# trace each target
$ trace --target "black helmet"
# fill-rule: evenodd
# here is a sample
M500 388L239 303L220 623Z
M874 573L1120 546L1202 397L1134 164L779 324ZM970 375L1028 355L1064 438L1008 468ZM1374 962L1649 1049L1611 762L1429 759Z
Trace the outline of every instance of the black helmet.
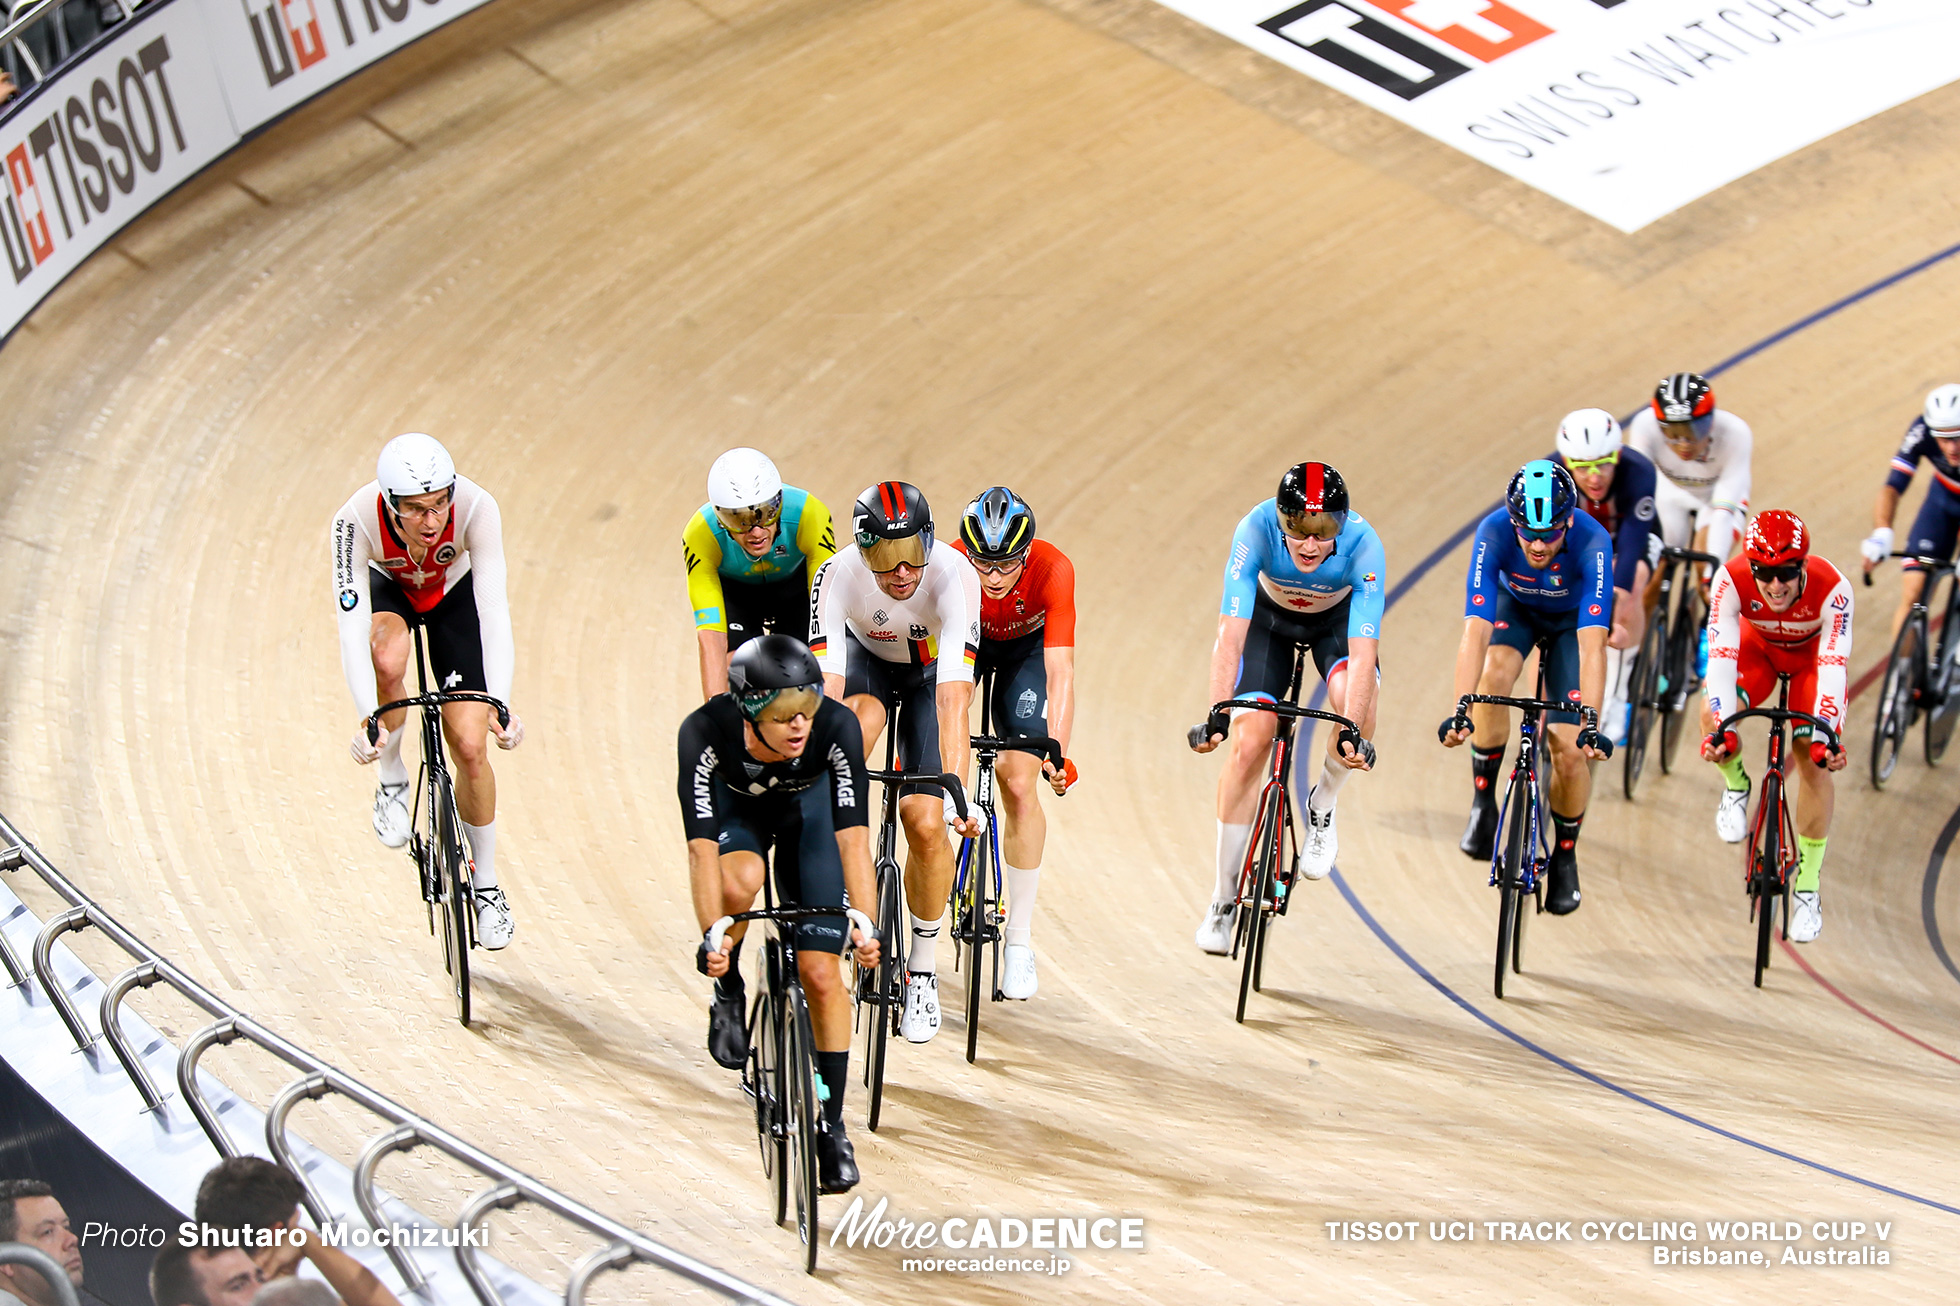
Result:
M1345 526L1349 508L1349 497L1343 478L1336 470L1321 462L1303 462L1288 469L1281 479L1276 495L1276 505L1283 532L1295 538L1335 539Z
M874 572L888 572L902 563L921 568L929 561L934 537L930 508L923 494L913 485L899 481L884 481L865 489L853 506L853 533L867 566Z
M784 707L794 707L784 718L800 713L813 717L822 695L822 674L818 661L806 645L790 635L768 634L742 644L729 658L728 675L730 691L743 716L752 722L782 695Z
M991 562L1011 561L1025 555L1034 539L1036 528L1035 517L1027 504L1008 487L996 486L985 490L969 504L962 518L960 536L972 558Z
M1670 424L1685 424L1712 414L1715 408L1715 398L1709 382L1698 374L1683 372L1667 376L1657 386L1651 402L1652 411L1660 422Z

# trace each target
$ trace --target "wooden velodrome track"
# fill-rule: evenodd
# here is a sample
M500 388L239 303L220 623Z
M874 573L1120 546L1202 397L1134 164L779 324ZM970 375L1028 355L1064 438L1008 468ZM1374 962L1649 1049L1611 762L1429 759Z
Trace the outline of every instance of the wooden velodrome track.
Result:
M1487 996L1495 895L1457 849L1468 762L1435 746L1460 620L1461 550L1408 591L1387 621L1380 771L1349 786L1342 807L1342 880L1385 932L1467 1011L1387 947L1331 881L1302 892L1243 1028L1229 1018L1236 971L1189 940L1211 877L1214 760L1190 756L1229 530L1289 462L1321 456L1344 470L1400 578L1479 511L1573 406L1633 407L1663 371L1709 365L1951 244L1960 87L1928 95L1625 238L1144 3L919 0L502 0L311 106L214 168L78 273L0 354L4 808L107 907L249 1011L511 1161L651 1233L801 1299L1271 1301L1937 1299L1959 1265L1950 1126L1960 1099L1960 990L1929 947L1920 909L1929 853L1956 800L1952 776L1909 756L1883 796L1862 778L1872 701L1862 697L1825 878L1826 932L1803 958L1901 1038L1778 957L1762 992L1750 988L1738 856L1713 838L1710 769L1651 780L1635 807L1603 767L1583 846L1584 910L1538 921L1511 1001ZM793 1271L794 1234L769 1226L748 1116L733 1077L708 1062L674 795L674 728L697 694L677 535L716 452L753 442L837 508L879 476L918 481L946 520L975 488L1005 478L1026 493L1081 573L1079 790L1055 804L1040 919L1041 997L990 1011L977 1067L963 1063L956 1019L932 1046L896 1045L886 1129L867 1134L855 1074L851 1110L867 1195L914 1219L1113 1211L1147 1219L1147 1250L1082 1252L1064 1284L1024 1275L902 1274L899 1252L827 1248L816 1280ZM527 745L500 756L502 864L520 926L514 947L479 959L478 1024L455 1025L405 865L368 831L371 776L346 760L353 717L336 662L325 526L388 436L431 430L504 505ZM1717 390L1758 432L1755 504L1803 511L1830 556L1849 566L1888 450L1929 385L1960 376L1950 311L1960 260L1934 265L1723 373ZM1656 1269L1648 1243L1332 1242L1327 1220L1890 1221L1889 1268ZM1897 576L1860 595L1854 673L1881 655ZM542 1275L559 1233L526 1216L499 1217L505 1255ZM409 1158L383 1175L429 1210L454 1211L457 1183ZM351 1117L306 1107L299 1126L348 1156ZM221 1053L206 1062L264 1101L270 1069ZM637 1270L603 1299L664 1297L667 1282ZM191 1019L152 996L143 1009L180 1035Z

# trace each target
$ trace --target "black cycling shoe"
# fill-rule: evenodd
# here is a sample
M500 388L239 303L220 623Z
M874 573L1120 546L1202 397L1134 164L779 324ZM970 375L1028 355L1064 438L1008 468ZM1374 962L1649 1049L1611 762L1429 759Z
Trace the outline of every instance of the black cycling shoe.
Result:
M1493 855L1499 814L1495 803L1480 797L1473 804L1469 821L1459 844L1460 850L1473 859L1488 861Z
M742 1068L750 1050L744 1022L745 991L739 986L729 987L717 981L711 1008L708 1048L713 1059L724 1068L738 1070Z
M1556 915L1569 914L1577 909L1581 900L1576 855L1569 849L1554 849L1546 868L1546 889L1544 901L1545 910Z
M855 1162L853 1145L847 1136L841 1122L824 1126L817 1134L817 1154L819 1166L819 1192L825 1194L836 1194L849 1191L859 1182L860 1174Z

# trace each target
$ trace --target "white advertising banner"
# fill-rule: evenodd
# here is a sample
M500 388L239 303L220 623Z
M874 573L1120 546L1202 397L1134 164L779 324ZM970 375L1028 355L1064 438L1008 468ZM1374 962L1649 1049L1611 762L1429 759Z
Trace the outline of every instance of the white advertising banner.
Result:
M214 55L239 132L244 135L362 68L481 5L488 0L201 0L214 44Z
M1163 4L1628 233L1813 141L1960 77L1960 0L1316 0L1159 0Z
M239 141L211 64L203 14L195 4L174 4L143 12L107 44L63 70L57 81L38 86L0 126L0 164L6 183L0 191L0 246L4 246L6 276L0 276L0 334L10 330L61 280L124 225Z

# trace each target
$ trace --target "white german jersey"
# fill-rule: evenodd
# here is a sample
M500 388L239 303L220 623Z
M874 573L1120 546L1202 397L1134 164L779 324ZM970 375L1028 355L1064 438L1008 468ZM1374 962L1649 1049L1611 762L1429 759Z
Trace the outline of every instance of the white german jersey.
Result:
M1649 458L1666 481L1705 505L1734 512L1739 520L1746 515L1751 485L1752 431L1745 421L1724 409L1715 409L1706 458L1692 461L1676 455L1661 434L1659 422L1650 406L1643 408L1625 428L1626 443Z
M343 672L360 711L370 715L379 704L371 650L372 610L369 587L371 574L379 573L399 584L415 612L429 612L467 575L474 575L472 586L481 636L487 693L508 703L514 667L514 642L510 622L500 512L492 495L459 474L453 492L453 507L444 531L424 557L414 558L386 509L377 482L370 481L339 509L332 527L333 580Z
M980 634L981 589L977 573L960 551L936 539L913 595L902 601L893 600L878 587L875 577L854 547L846 547L821 566L812 585L810 645L825 673L843 675L847 667L847 635L854 636L874 655L886 661L919 665L936 662L935 683L972 682Z

